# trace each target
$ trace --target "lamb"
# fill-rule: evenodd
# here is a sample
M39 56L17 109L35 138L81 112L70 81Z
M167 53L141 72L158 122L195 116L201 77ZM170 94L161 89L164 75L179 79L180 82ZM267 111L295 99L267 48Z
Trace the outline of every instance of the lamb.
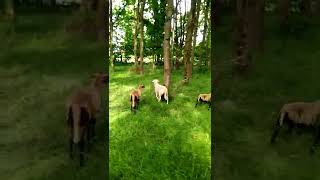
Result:
M320 138L320 121L319 117L320 113L320 101L316 101L314 102L297 102L285 104L280 111L279 114L278 118L276 122L275 129L271 137L271 143L274 143L277 136L278 136L280 129L284 123L288 123L290 132L294 125L300 125L311 126L315 127L314 142L312 146L312 150L318 143Z
M161 101L161 97L164 96L164 98L167 102L168 105L168 91L167 87L159 84L159 80L155 79L151 82L154 84L155 92L156 97L159 103Z
M211 107L211 93L208 94L200 94L199 93L198 98L195 106L196 108L199 102L202 103L208 103L209 105L208 109L209 108Z
M68 97L65 106L68 125L70 132L69 144L70 150L69 148L70 157L73 158L73 146L78 144L80 152L80 166L83 166L84 156L83 157L84 152L85 144L89 144L90 138L95 136L95 130L96 116L101 110L101 101L102 91L104 86L107 82L107 75L101 72L93 74L91 83L87 86L76 90Z
M142 91L145 87L143 84L140 84L137 89L138 90L135 90L131 91L130 95L131 107L131 111L135 110L133 109L138 109L138 107Z

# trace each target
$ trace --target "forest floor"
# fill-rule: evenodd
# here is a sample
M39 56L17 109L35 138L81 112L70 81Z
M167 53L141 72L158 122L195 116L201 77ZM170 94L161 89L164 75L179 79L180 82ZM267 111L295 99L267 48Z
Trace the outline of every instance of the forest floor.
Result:
M163 83L163 70L161 66L154 70L145 65L146 70L144 75L138 75L130 72L131 65L116 65L115 70L110 70L109 100L110 126L110 162L110 178L113 179L165 179L210 179L211 175L211 110L208 110L208 105L201 105L196 108L194 108L198 94L210 92L211 84L210 72L206 71L194 71L192 81L187 85L181 85L182 75L182 70L173 71L171 81L171 89L169 96L169 105L164 101L159 103L155 98L152 80L159 79L161 84ZM145 85L140 103L140 107L135 114L130 111L130 98L129 94L131 90L136 89L140 82Z
M320 150L313 156L308 153L313 142L313 132L306 130L299 136L295 130L289 135L284 127L274 146L269 143L278 112L283 104L292 101L311 101L318 100L320 87L319 79L320 75L320 51L319 47L320 37L320 26L316 24L294 33L281 33L278 28L276 22L272 17L268 17L265 30L265 49L263 54L254 56L252 67L246 77L238 78L230 76L230 64L232 45L231 37L232 27L228 24L223 24L217 29L214 49L217 70L220 74L219 84L213 88L217 94L214 105L215 109L213 117L214 144L216 148L214 152L214 179L219 180L239 179L248 180L291 179L295 180L320 179ZM226 19L221 22L232 22Z
M79 170L76 163L70 160L68 154L68 137L66 125L64 104L67 95L71 92L73 88L87 82L90 74L96 71L105 70L105 50L102 44L98 44L89 39L85 40L76 37L72 37L63 31L63 24L68 21L69 15L61 13L22 13L18 12L18 16L15 33L7 33L8 25L1 21L0 26L0 61L1 65L0 70L0 108L1 119L0 124L0 175L1 179L11 180L46 179L106 179L106 147L105 143L106 135L106 120L97 123L97 142L89 155L88 165Z

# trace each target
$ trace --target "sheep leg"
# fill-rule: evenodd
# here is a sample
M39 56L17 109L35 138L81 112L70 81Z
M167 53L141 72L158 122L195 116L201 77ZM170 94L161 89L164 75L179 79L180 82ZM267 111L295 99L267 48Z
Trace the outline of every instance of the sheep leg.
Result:
M320 134L320 126L316 126L315 129L315 134L314 135L315 139L314 137L314 142L311 148L311 153L314 153L317 145L319 144Z
M91 119L91 134L92 132L91 137L94 138L95 138L96 134L95 132L96 118L95 117Z
M81 168L84 164L84 141L82 138L79 143L80 157L80 166Z
M196 108L199 102L197 99L195 106Z
M295 122L289 121L288 122L288 131L287 131L290 135L292 132L292 130L295 124L293 123Z
M275 140L278 135L281 128L281 127L278 120L276 122L275 129L271 137L271 141L270 139L271 144L275 142Z
M69 155L72 160L73 158L73 143L74 145L73 140L71 136L69 139Z

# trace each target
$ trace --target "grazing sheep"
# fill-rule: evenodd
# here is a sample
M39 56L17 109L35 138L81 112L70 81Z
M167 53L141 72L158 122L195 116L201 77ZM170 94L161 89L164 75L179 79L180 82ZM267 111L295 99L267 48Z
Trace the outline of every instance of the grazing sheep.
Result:
M207 94L199 94L198 97L195 107L197 106L199 102L202 103L208 103L209 105L208 110L211 106L211 93Z
M142 91L145 87L143 84L140 84L137 89L138 90L135 90L131 91L130 95L131 107L131 111L135 110L133 109L138 109L138 106L140 99Z
M107 82L107 75L103 73L96 73L91 77L93 78L91 82L88 86L75 90L67 99L66 104L67 118L68 126L70 130L70 137L69 141L70 149L70 157L73 158L73 145L78 145L80 152L80 164L82 167L84 158L83 154L84 154L85 143L89 143L91 137L95 136L95 130L96 116L101 110L101 101L102 91L104 86Z
M289 130L290 130L296 125L300 125L313 126L315 129L315 139L312 148L316 145L318 144L320 137L320 125L320 121L319 117L320 113L320 101L316 101L314 102L298 102L285 104L282 108L279 113L278 120L277 118L275 129L271 137L271 143L275 143L274 142L279 133L280 129L284 123L288 123L289 125Z
M154 84L155 92L156 97L159 103L161 101L161 97L164 96L164 98L167 102L168 105L168 91L167 87L159 84L159 80L155 79L151 82Z

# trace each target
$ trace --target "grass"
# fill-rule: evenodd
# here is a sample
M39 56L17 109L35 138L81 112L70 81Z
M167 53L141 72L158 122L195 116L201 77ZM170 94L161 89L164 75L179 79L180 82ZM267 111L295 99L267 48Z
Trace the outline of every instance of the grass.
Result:
M90 74L98 70L105 69L104 56L104 46L90 40L81 39L63 32L64 24L71 19L68 13L38 13L34 12L22 13L18 12L18 17L15 32L8 32L8 25L1 20L0 27L0 37L2 41L0 45L0 77L1 81L0 88L0 112L1 116L0 129L0 160L0 179L14 180L61 179L102 179L106 178L106 155L105 134L106 122L99 119L97 130L98 140L89 155L89 160L86 167L79 169L75 163L68 158L67 133L64 106L65 98L73 88L86 82Z
M320 87L319 80L320 53L319 48L320 32L318 23L297 34L280 34L276 23L272 17L268 15L265 30L266 34L264 54L254 56L252 68L247 76L240 78L230 76L230 65L229 60L231 52L231 24L223 24L221 28L217 28L215 44L215 60L217 69L222 75L215 91L218 91L215 103L214 122L213 129L216 148L214 152L216 162L213 166L215 172L214 179L220 180L239 179L247 180L256 179L262 180L271 179L294 179L298 180L309 179L319 179L320 151L311 157L308 150L313 142L313 134L306 130L300 135L295 131L291 134L287 134L284 129L280 134L277 142L273 145L269 144L273 128L278 112L283 104L292 101L311 101L319 99L319 91ZM232 22L226 20L222 22Z
M154 70L147 67L145 75L139 75L129 72L131 66L125 65L117 65L114 71L110 70L109 103L110 139L109 150L110 158L109 162L111 179L122 179L126 180L139 179L139 180L146 179L210 179L211 175L211 125L210 120L211 113L206 105L194 107L198 93L207 93L211 90L210 84L211 80L209 72L194 72L192 81L187 85L182 86L180 82L182 79L182 71L173 71L169 101L169 104L157 102L151 81L158 78L163 84L163 71L161 66ZM139 83L143 83L146 87L143 92L139 110L134 115L130 110L130 101L129 94L131 90L137 88Z

